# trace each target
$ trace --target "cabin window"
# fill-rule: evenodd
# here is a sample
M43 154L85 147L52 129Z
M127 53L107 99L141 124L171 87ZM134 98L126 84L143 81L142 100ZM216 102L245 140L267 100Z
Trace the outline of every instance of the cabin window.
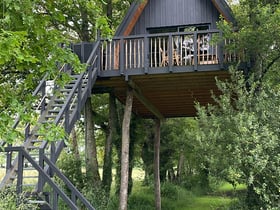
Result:
M209 30L210 26L210 24L202 24L200 25L190 25L186 26L178 27L178 32L187 32L198 31L205 30Z

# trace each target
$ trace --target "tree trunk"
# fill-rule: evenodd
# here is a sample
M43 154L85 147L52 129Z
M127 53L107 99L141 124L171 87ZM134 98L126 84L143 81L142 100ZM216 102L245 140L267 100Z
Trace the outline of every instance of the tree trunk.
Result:
M71 132L71 139L70 137L72 145L71 146L72 148L71 149L73 153L76 160L80 160L79 148L78 146L77 135L75 127L74 127Z
M176 178L179 183L181 182L182 175L183 171L184 161L185 157L183 151L181 151L180 154L178 162L177 171L177 176Z
M129 166L129 142L130 124L132 108L133 98L133 93L131 89L128 89L127 92L126 103L123 121L122 126L122 146L121 167L121 178L120 191L119 210L127 210L128 189Z
M112 0L107 0L106 3L106 15L108 19L109 23L109 26L112 27L113 12L113 7Z
M155 133L154 152L154 186L155 200L155 204L156 210L161 210L161 202L160 183L160 123L161 125L160 120L155 120Z
M96 144L94 133L94 128L93 115L91 102L91 98L88 98L85 105L85 146L86 170L86 174L88 181L89 184L93 184L97 187L100 183L100 175L98 169L97 153Z
M109 131L106 139L105 148L104 160L103 171L103 175L102 184L104 188L107 195L108 196L109 196L111 187L112 179L112 145L113 139L117 140L118 139L116 130L117 126L117 113L116 107L115 96L112 94L110 94L109 99Z

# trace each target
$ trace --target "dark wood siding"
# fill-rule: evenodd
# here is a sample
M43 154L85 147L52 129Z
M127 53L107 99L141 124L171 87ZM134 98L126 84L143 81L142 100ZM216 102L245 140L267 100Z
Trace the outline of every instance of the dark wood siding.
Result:
M147 5L138 21L137 22L131 34L146 34L148 28L168 27L173 26L203 24L210 24L210 28L212 29L216 28L216 23L219 18L219 13L218 11L210 0L148 0L150 1Z

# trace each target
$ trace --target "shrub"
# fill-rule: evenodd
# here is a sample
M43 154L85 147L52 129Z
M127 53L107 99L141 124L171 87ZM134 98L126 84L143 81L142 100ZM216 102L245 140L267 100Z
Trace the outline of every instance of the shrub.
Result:
M0 209L13 210L34 210L38 209L38 206L36 204L32 204L28 202L29 200L25 193L24 192L18 195L17 194L15 189L13 188L5 188L5 189L0 191Z
M82 191L83 194L92 205L98 210L108 210L108 205L110 198L108 198L107 194L104 189L100 187L86 186Z

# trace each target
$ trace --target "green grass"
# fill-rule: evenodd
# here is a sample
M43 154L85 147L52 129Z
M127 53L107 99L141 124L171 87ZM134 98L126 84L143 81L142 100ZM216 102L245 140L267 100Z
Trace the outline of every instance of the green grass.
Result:
M233 200L232 198L223 197L217 196L198 196L200 197L195 197L191 202L180 208L177 209L180 210L207 210L222 209L226 209L230 204Z
M195 195L192 193L181 187L169 184L171 186L162 186L163 190L162 195L162 209L165 210L213 210L220 209L218 210L228 209L232 201L236 200L233 187L225 182L214 192L208 195ZM154 210L154 198L153 191L152 187L142 186L141 182L137 181L139 182L135 182L132 194L129 200L129 210L138 210L145 209ZM244 186L239 186L238 189L244 189Z
M213 192L203 195L197 195L181 187L170 184L165 185L167 186L162 185L162 209L165 210L222 210L228 208L231 202L235 200L236 192L246 189L244 185L237 185L236 190L228 183L223 183ZM154 210L154 199L153 186L143 186L142 181L144 177L144 172L140 169L133 169L133 178L134 182L133 189L132 193L129 199L129 210L147 210L145 209ZM0 169L0 179L5 173L5 169ZM33 171L28 173L34 173Z
M227 183L224 183L220 186L219 186L217 190L218 192L222 192L233 191L234 189L232 185L226 182ZM247 187L243 184L238 184L240 185L237 185L235 189L236 191L245 190L246 188Z

